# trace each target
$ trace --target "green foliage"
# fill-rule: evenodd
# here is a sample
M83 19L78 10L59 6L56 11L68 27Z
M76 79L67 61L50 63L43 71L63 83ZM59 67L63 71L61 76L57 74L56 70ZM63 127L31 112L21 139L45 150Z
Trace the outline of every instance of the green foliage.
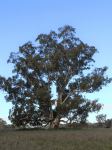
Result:
M9 58L8 63L13 63L14 67L12 71L14 76L7 78L0 76L0 88L7 92L6 100L12 102L13 106L10 111L9 118L14 125L19 126L27 126L25 125L40 126L47 125L48 123L52 124L53 120L55 122L57 117L59 121L63 118L70 118L71 121L85 122L89 112L100 111L101 105L96 100L92 101L87 99L83 96L83 93L91 93L100 90L104 86L109 83L110 83L111 79L105 76L105 74L107 67L93 69L94 60L93 57L97 51L94 46L90 46L82 41L76 37L75 29L70 26L65 26L58 29L58 32L52 31L48 34L41 34L37 37L35 46L30 42L27 43L20 47L18 53L11 53ZM57 116L53 117L53 111L52 107L53 105L53 100L51 92L54 83L56 89L57 97L54 101L56 101L55 110ZM88 71L94 69L90 72Z

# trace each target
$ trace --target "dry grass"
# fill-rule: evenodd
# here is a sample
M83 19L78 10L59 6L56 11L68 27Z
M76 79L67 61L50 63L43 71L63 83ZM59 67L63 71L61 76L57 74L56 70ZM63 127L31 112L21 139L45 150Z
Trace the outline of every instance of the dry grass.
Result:
M105 129L101 128L103 129L93 129L73 130L44 130L16 131L0 131L0 150L112 150L112 129Z

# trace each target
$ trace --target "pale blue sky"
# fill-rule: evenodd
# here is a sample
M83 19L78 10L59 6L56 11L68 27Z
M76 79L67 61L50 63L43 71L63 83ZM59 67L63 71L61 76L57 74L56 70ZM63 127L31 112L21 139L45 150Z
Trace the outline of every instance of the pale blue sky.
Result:
M11 75L11 71L12 67L8 64L6 62L9 56L10 52L18 50L18 47L28 41L34 41L36 37L39 33L47 33L51 30L56 30L57 28L67 24L71 25L76 28L77 36L79 36L81 40L91 45L93 45L98 49L99 53L95 55L96 66L101 67L105 65L109 67L107 74L112 77L112 36L112 0L93 0L95 1L89 0L15 0L1 0L0 3L0 74L7 77ZM104 107L101 113L107 113L108 118L112 118L112 93L111 91L112 87L112 83L106 87L102 88L104 89L99 92L87 96L91 98L91 99L98 98L100 102L104 104ZM0 117L1 117L7 120L8 112L11 105L5 102L4 98L4 94L0 90ZM93 115L89 119L93 121L95 119Z

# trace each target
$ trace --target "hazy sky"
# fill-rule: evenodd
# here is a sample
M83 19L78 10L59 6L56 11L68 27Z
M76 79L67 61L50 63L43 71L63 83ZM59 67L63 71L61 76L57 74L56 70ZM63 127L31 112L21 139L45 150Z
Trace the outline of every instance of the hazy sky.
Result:
M11 51L17 51L19 46L23 44L28 41L34 41L39 33L47 33L51 30L55 30L59 27L66 25L71 25L76 28L76 32L78 37L83 41L90 45L94 45L98 49L99 53L95 55L96 65L97 67L108 66L109 68L107 74L112 77L112 36L112 0L71 0L1 0L0 3L0 75L7 77L11 75L12 66L6 63ZM87 96L92 99L98 98L100 103L104 103L104 107L101 113L107 114L107 118L112 118L112 83L101 90L101 91ZM11 108L11 104L5 102L4 93L0 90L0 116L6 120L9 112L9 108ZM89 117L91 121L94 121L94 117L93 115Z

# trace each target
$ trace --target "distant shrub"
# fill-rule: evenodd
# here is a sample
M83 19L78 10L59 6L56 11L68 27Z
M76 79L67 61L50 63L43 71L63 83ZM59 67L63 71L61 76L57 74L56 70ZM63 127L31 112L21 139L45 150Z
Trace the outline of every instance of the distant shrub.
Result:
M6 121L1 118L0 119L0 129L3 128L5 128L7 124Z
M105 127L107 128L111 128L112 123L112 119L107 119L105 123Z

